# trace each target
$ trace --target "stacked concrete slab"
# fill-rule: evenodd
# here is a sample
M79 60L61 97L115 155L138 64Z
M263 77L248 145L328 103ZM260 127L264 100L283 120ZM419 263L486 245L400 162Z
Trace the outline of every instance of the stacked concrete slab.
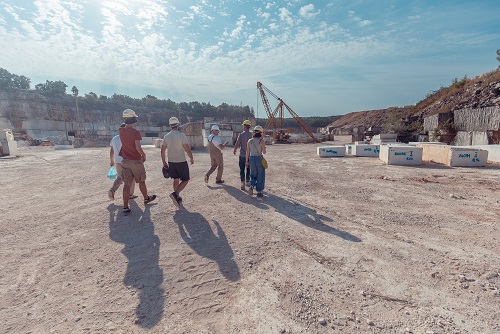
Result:
M422 148L409 145L381 145L379 159L385 163L389 165L422 165Z
M379 135L372 136L374 137L370 140L371 144L377 144L396 143L397 141L397 134L379 134Z
M320 147L317 147L317 155L320 157L344 157L346 152L346 147L344 146L324 146Z
M482 167L486 166L488 159L488 151L470 147L460 147L454 146L420 143L416 146L423 149L423 160L434 162L454 167Z

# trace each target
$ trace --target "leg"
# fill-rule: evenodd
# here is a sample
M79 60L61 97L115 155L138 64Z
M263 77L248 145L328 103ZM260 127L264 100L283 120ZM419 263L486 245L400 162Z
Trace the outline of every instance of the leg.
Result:
M139 188L144 198L144 200L147 200L149 196L148 197L147 187L145 181L143 181L139 183Z
M182 181L175 190L176 193L179 194L180 194L180 193L187 185L189 181Z
M245 182L245 168L246 170L245 162L246 158L241 156L239 156L239 162L240 176L240 180L241 182Z
M217 173L216 181L218 181L222 180L223 170L223 156L221 153L220 155L217 159L218 166Z
M259 193L263 191L264 190L265 180L265 170L260 162L259 166L257 166L258 169L256 181L256 191Z
M217 162L215 158L211 157L211 167L206 174L207 177L208 175L208 177L214 172L217 167L218 167Z
M128 181L125 181L123 188L123 198L124 208L128 208L129 206L129 200L131 183L127 180ZM132 180L132 182L136 182L134 181Z
M258 169L257 162L261 163L260 162L260 157L252 157L252 155L249 159L250 165L250 187L254 187L256 185L257 179L257 167Z
M180 180L181 179L177 178L173 180L173 188L174 192L176 192L178 187L179 187L180 181Z

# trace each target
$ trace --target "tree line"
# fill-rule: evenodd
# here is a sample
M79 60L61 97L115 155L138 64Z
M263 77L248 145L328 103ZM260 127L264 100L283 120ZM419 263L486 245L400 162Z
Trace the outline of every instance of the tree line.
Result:
M0 90L6 91L13 90L22 90L40 94L60 105L73 106L76 110L75 114L80 113L82 122L89 118L95 119L100 116L119 115L124 109L129 108L133 109L140 115L144 115L148 125L157 126L163 126L168 125L168 118L172 116L180 117L181 123L203 121L205 117L228 121L240 121L255 118L254 108L247 106L241 106L224 103L217 106L204 102L193 101L189 102L175 102L169 99L161 99L149 94L142 98L134 98L127 95L115 93L111 96L99 95L93 92L86 93L82 96L76 86L72 86L71 93L67 94L68 85L62 81L48 81L36 84L31 90L31 79L23 75L14 74L3 68L0 68ZM311 128L317 128L326 126L341 116L320 117L303 117L304 122ZM294 119L284 119L284 127L300 129ZM267 119L258 119L257 124L266 125Z

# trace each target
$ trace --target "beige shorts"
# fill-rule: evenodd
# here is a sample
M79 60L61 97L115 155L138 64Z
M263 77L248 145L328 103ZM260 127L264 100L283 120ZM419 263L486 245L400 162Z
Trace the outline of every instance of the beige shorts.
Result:
M135 180L136 183L144 182L146 179L146 173L143 161L141 160L131 160L123 159L122 164L121 162L122 167L121 176L122 180L127 184L131 184Z

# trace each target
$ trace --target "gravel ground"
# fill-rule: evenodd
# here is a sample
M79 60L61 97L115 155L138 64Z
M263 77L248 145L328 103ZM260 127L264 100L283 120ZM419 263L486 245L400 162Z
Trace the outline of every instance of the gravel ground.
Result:
M113 202L106 197L111 181L106 179L109 162L109 148L55 150L48 147L20 148L18 158L0 158L0 237L0 333L415 333L500 333L500 165L489 165L484 168L454 168L433 164L411 167L385 165L376 158L318 158L315 147L333 143L269 145L265 197L260 200L241 191L236 157L230 149L225 152L225 185L216 185L213 177L207 186L202 177L210 165L207 151L194 151L195 164L191 166L191 181L183 193L184 207L177 211L168 196L173 186L161 176L160 149L146 145L149 193L159 195L153 204L144 206L141 197L131 202L132 214L123 217L120 193Z

